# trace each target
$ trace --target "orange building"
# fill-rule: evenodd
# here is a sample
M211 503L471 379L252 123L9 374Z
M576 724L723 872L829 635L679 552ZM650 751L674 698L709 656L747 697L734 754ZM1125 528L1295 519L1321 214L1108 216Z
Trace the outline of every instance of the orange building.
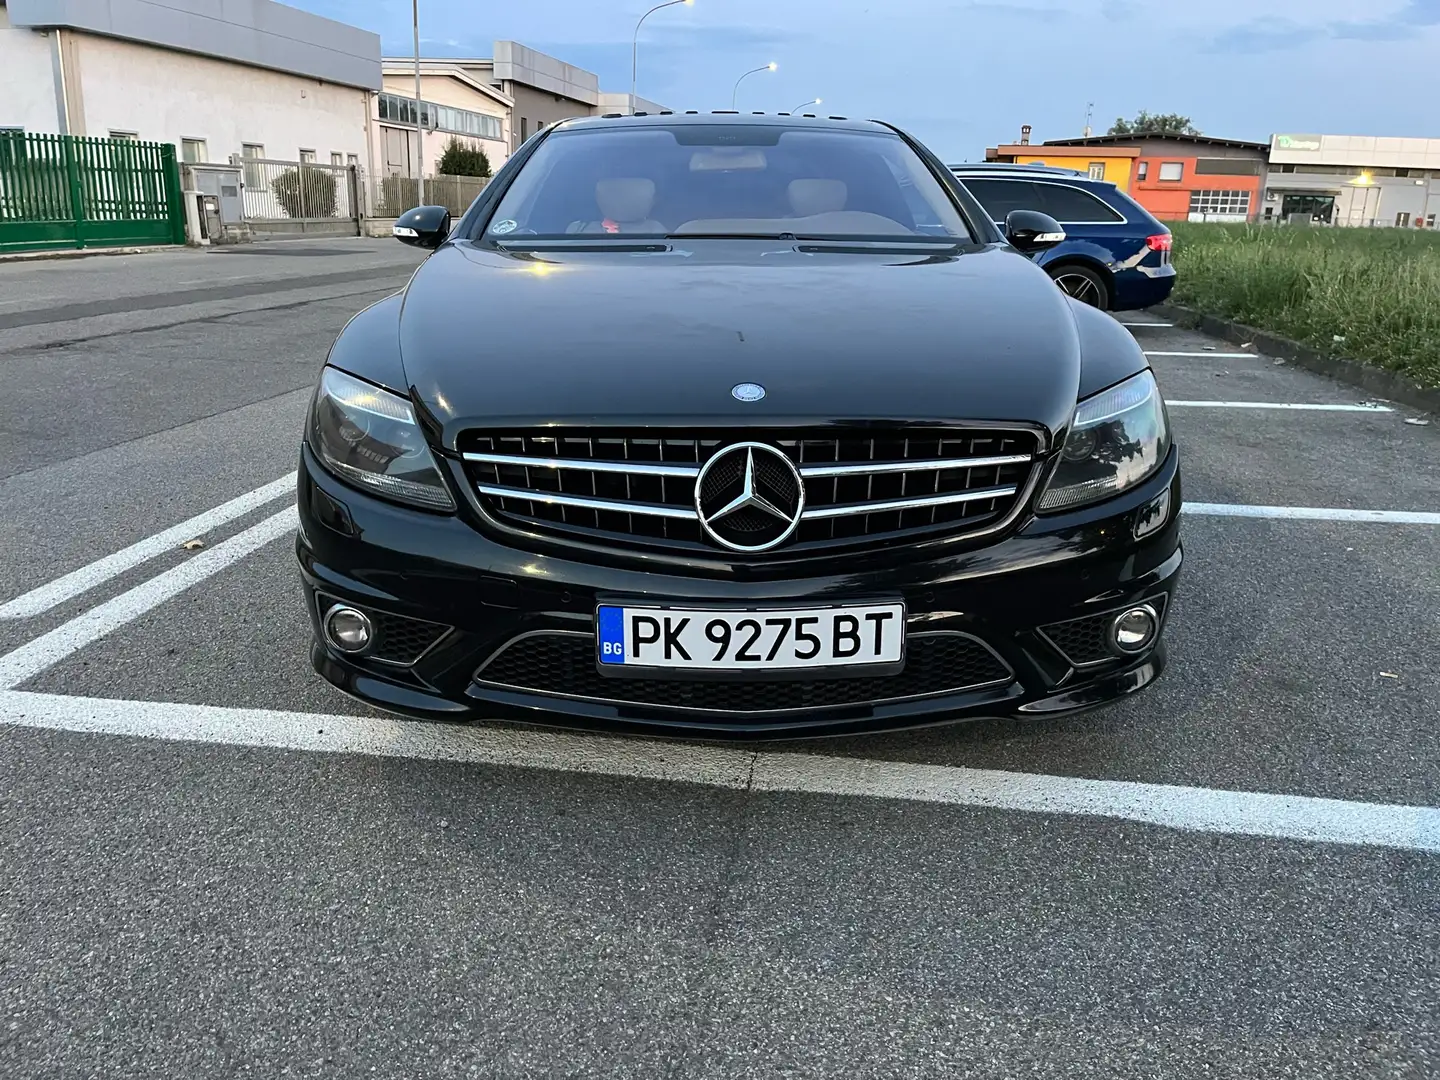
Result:
M1093 179L1109 181L1124 190L1129 190L1135 161L1141 153L1139 147L1123 145L1109 145L1094 148L1062 146L1055 144L1036 145L1021 143L987 148L985 160L1010 163L1045 165L1073 169L1086 174Z
M1125 152L1134 154L1127 193L1159 220L1251 221L1259 216L1270 145L1266 143L1186 135L1140 136L1106 136L1055 140L1022 149L1041 158L1060 153L1096 154Z

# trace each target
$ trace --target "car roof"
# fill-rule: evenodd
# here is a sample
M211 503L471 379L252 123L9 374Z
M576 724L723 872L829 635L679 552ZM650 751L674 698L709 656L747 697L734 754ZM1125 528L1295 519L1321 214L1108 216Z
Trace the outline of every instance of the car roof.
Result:
M981 173L1001 175L1056 175L1070 178L1091 179L1086 172L1057 166L1021 163L966 163L948 165L947 168L956 173Z
M633 115L610 113L597 116L568 118L553 125L557 129L573 130L648 127L745 125L805 129L823 128L864 131L894 131L889 126L879 121L858 119L831 115L774 113L715 110L707 113L694 110L639 112Z

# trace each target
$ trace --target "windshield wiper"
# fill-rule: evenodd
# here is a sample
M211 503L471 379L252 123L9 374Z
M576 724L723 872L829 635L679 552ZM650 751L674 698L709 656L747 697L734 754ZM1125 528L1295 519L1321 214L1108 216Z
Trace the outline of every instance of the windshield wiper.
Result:
M664 238L669 241L681 241L697 239L724 239L774 241L797 241L799 237L792 233L761 234L757 233L692 232L668 234Z

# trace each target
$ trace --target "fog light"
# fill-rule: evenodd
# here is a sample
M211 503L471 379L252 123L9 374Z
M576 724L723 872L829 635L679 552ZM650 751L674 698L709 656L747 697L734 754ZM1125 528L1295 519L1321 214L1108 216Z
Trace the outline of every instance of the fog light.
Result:
M1144 650L1154 640L1158 627L1158 618L1154 609L1148 605L1142 605L1127 610L1118 615L1111 626L1111 640L1116 649L1123 653L1136 653Z
M337 604L329 610L324 621L325 634L330 643L343 652L353 654L362 652L370 645L373 634L369 618L362 612L353 608Z

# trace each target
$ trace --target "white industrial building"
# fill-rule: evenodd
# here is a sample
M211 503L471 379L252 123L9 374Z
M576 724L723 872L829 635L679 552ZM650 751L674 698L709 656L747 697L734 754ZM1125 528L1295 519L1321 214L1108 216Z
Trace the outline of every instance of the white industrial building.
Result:
M1307 134L1279 134L1272 136L1265 186L1263 219L1305 220L1343 226L1435 227L1440 206L1440 139Z
M0 62L5 91L0 97L0 128L22 128L29 132L129 138L175 144L182 160L223 162L237 156L363 165L367 163L372 92L381 89L380 40L375 34L266 0L0 0Z

